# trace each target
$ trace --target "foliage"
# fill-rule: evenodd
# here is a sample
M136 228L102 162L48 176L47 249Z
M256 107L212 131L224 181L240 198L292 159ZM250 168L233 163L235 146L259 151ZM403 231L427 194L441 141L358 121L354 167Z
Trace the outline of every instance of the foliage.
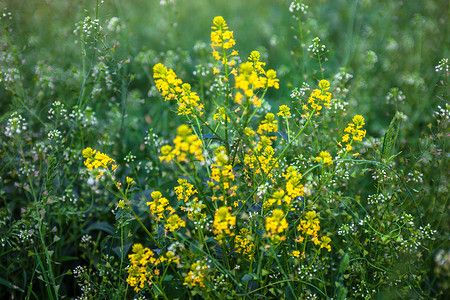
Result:
M431 299L445 298L449 291L450 264L448 183L449 91L449 34L447 1L263 1L207 1L167 0L107 3L47 1L49 5L9 1L1 16L0 93L1 100L0 239L0 295L5 298L42 299L74 298L79 299L329 299Z

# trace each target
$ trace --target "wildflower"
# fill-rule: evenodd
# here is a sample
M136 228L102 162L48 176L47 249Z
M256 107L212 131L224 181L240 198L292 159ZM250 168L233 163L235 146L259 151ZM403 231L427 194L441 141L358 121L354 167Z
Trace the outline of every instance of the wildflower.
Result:
M315 158L315 161L318 162L325 164L332 165L333 163L330 153L326 151L321 151L318 157Z
M175 155L172 151L172 147L169 145L162 146L160 151L162 155L160 156L159 157L160 161L164 161L168 162L172 161L175 157Z
M275 204L279 206L284 205L288 208L290 207L291 201L291 197L290 197L287 195L286 195L284 190L280 189L280 190L274 192L270 198L266 201L265 201L263 205L265 209L267 209L271 207Z
M91 171L95 169L100 169L99 172L98 178L102 176L105 170L106 170L110 167L113 172L117 167L115 160L111 158L107 155L100 152L89 147L86 147L82 152L83 157L86 159L84 163L90 172Z
M213 20L214 26L211 27L212 30L211 35L211 47L213 50L213 55L216 60L221 60L224 65L228 64L228 56L222 57L219 53L215 48L222 47L223 51L232 48L235 44L234 36L233 35L233 31L229 31L226 22L222 16L216 16Z
M447 58L442 58L437 66L435 66L435 71L438 72L445 70L445 72L449 73L449 59Z
M279 129L278 128L277 122L279 122L275 120L275 115L272 113L267 113L265 117L265 120L262 121L258 128L257 133L259 134L263 134L263 132L267 135L268 133L275 132Z
M277 89L279 88L279 81L276 77L276 71L272 70L265 71L262 67L266 64L260 61L260 53L253 50L247 61L242 63L239 68L239 73L235 72L235 88L243 90L243 93L237 92L235 99L235 103L241 104L244 97L245 96L254 106L259 107L261 106L261 101L255 94L255 90L273 87Z
M236 235L235 240L236 252L245 255L250 261L253 257L254 245L253 238L248 228L241 228L238 235Z
M190 270L188 274L185 278L183 285L187 285L191 288L198 286L199 287L205 287L205 278L207 274L208 268L208 267L205 262L199 261L194 263L190 266Z
M225 190L230 190L230 182L234 181L235 176L234 176L231 164L229 163L229 159L226 153L226 150L224 146L220 146L215 152L214 162L211 166L211 178L209 182L211 186L212 185L217 183ZM215 189L220 188L216 184Z
M150 194L153 199L154 200L150 202L146 202L146 205L150 207L150 211L157 221L162 220L164 211L168 211L171 213L173 212L173 208L170 208L168 199L163 197L162 196L161 192L157 191L155 191Z
M133 180L134 179L127 176L126 179L127 185L129 186L135 184L135 181Z
M163 96L165 101L170 100L176 100L178 104L178 115L183 115L202 116L204 107L201 103L197 93L191 91L191 86L187 83L183 83L181 79L180 80L172 69L167 69L163 64L159 63L153 67L153 77L154 77L156 86Z
M342 140L338 144L338 146L342 147L342 146L341 142L345 143L346 143L346 151L351 151L352 149L352 145L353 141L362 141L363 136L364 138L367 130L362 130L363 126L365 125L364 120L364 118L360 115L355 115L353 119L352 118L352 123L349 123L347 127L343 130L346 134L343 135Z
M300 253L301 253L299 250L295 250L291 252L291 256L294 257L299 258L300 257Z
M178 179L177 183L178 181L179 186L175 187L174 190L178 200L183 200L184 202L188 201L191 196L198 193L197 191L192 184L188 183L189 182L185 179Z
M224 121L227 120L227 122L229 122L231 121L229 117L227 115L225 107L219 107L218 111L213 117L214 120L220 119Z
M120 200L117 206L122 209L125 209L125 201L124 200Z
M272 178L273 174L268 172L272 169L278 167L278 162L276 162L276 158L274 158L275 152L273 148L270 144L271 144L270 138L266 138L261 141L257 148L258 151L261 151L257 154L253 154L250 150L244 157L244 163L249 169L245 171L249 174L251 169L255 175L256 174L262 175L265 174L269 177L267 178ZM264 142L266 144L260 144Z
M168 145L161 147L161 156L159 156L160 161L165 161L169 162L175 159L179 162L188 162L190 158L194 158L200 161L204 161L202 149L202 141L194 134L192 132L188 125L183 124L177 128L177 137L173 140L174 148Z
M308 99L307 103L303 104L302 107L305 112L305 116L308 118L313 111L316 115L320 115L320 113L323 107L329 108L332 94L328 91L330 88L330 83L326 80L321 80L319 83L319 89L314 89L311 93Z
M331 246L328 244L332 241L331 240L329 237L325 236L323 236L322 238L321 236L320 245L320 249L325 248L330 252L331 250Z
M278 116L287 117L287 118L291 116L290 109L287 105L281 105L279 108L279 112L277 114Z
M232 236L235 234L230 230L235 227L236 221L236 217L231 215L228 208L229 207L223 206L217 210L215 214L213 226L214 228L213 232L218 240L221 240L227 236Z
M308 211L305 216L300 222L300 223L297 228L303 235L307 235L311 236L313 241L317 241L318 232L320 229L320 222L315 211Z
M321 45L321 41L319 37L315 37L312 41L312 44L308 47L308 51L312 52L315 55L319 55L324 52L325 52L326 48L326 46L322 44Z
M154 264L158 262L154 257L154 253L148 248L144 248L140 243L132 245L132 252L134 253L129 255L130 263L128 270L128 276L126 280L128 284L133 287L136 292L139 292L146 284L150 285L152 276L148 269L147 263Z
M304 187L302 183L301 184L302 177L301 173L298 172L294 167L290 166L289 166L286 171L287 172L282 175L287 179L286 186L286 191L288 195L291 199L304 196Z
M177 214L174 214L170 216L166 221L165 227L166 227L168 231L172 232L182 227L184 227L186 226L186 222L180 218Z
M287 238L281 234L288 228L288 224L284 216L284 212L283 211L279 209L275 209L270 217L267 217L266 221L265 228L267 232L267 235L274 244L276 244L286 239Z

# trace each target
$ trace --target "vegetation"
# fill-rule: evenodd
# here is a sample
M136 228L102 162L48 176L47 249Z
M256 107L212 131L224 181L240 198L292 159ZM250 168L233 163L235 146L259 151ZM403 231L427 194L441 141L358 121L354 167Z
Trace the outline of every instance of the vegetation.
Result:
M449 179L449 34L449 1L303 0L194 1L180 0L144 1L48 1L6 1L2 4L0 46L0 160L0 297L15 299L442 299L449 295L450 266Z

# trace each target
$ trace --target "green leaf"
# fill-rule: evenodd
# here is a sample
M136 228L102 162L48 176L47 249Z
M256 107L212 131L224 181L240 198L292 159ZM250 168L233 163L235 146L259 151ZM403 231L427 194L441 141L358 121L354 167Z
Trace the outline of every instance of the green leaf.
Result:
M104 222L97 222L91 225L87 228L88 233L89 232L93 230L101 230L106 232L110 234L110 235L114 235L114 227L112 226L108 223L103 221Z
M216 135L210 134L203 134L202 137L202 139L219 139Z
M253 279L254 278L254 274L248 274L244 275L241 279L242 282L246 282Z
M23 290L17 286L13 284L5 279L1 277L0 278L0 284L5 286L11 289L17 290L21 292L24 292L24 290Z
M348 253L345 253L345 254L340 264L339 270L341 274L345 273L348 270L349 266L349 257Z
M396 114L392 120L390 124L388 129L385 134L381 153L381 158L385 158L389 156L392 150L395 145L397 138L400 124L398 121L398 114Z
M278 134L287 142L289 142L288 136L285 132L277 131Z

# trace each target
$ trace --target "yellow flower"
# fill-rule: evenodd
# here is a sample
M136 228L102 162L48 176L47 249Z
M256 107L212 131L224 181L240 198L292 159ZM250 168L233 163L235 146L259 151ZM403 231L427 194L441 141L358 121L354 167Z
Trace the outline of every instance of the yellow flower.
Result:
M348 123L347 127L344 130L345 133L342 138L342 142L346 143L345 147L346 151L351 151L353 147L352 146L353 141L362 141L362 139L366 134L366 130L362 129L365 124L363 116L359 115L355 115L353 119L352 118L352 123ZM338 144L339 146L343 146L339 143Z
M235 234L230 230L233 229L236 223L236 217L231 215L228 209L228 207L224 206L222 206L217 210L215 214L213 226L214 228L213 232L218 240L221 240L227 236L232 236Z
M181 219L177 214L172 214L167 220L165 225L168 231L172 232L179 228L184 227L186 226L186 222Z
M205 287L204 281L205 281L207 275L208 269L208 267L205 262L201 261L200 261L191 265L190 270L188 274L185 278L183 285L187 285L191 288L198 286L199 287Z
M282 234L288 227L288 224L284 216L284 212L283 211L279 209L275 209L270 217L267 217L266 221L265 228L267 232L267 236L271 239L272 242L276 244L286 239Z
M133 180L134 179L127 176L126 179L127 185L131 185L135 183L135 181Z
M246 255L246 257L250 260L251 260L253 256L254 246L253 237L250 232L251 231L247 228L242 228L236 236L235 240L236 252L242 254Z
M321 238L320 245L320 249L325 248L330 252L331 250L331 246L328 244L332 241L331 240L329 237L325 236L324 236L322 237Z
M263 134L263 131L266 135L268 133L275 132L279 129L278 128L277 122L279 122L275 120L275 115L272 113L267 113L265 117L265 120L262 121L258 128L257 133L259 134Z
M135 291L138 292L147 285L152 285L150 280L153 276L147 269L147 264L157 264L157 260L154 258L154 254L149 248L145 248L140 244L134 244L132 247L132 253L128 256L130 260L130 264L128 268L128 272L127 283L134 288Z
M168 145L161 147L161 156L159 156L160 161L166 160L165 161L169 162L175 159L179 162L188 162L190 158L195 159L199 161L204 161L203 153L202 148L202 141L194 134L192 132L188 125L183 124L177 128L177 137L173 140L174 144L174 148Z
M277 113L278 116L289 117L291 116L290 109L287 105L281 105L279 108L279 113Z
M330 153L329 153L326 151L321 151L318 157L315 158L316 162L320 162L325 164L332 165L333 163Z
M104 171L110 167L113 172L117 167L116 163L115 165L115 160L111 158L107 155L100 152L89 147L88 147L82 151L82 154L85 159L84 163L86 167L87 167L89 171L97 170L98 168L98 176L96 177L100 178L104 173Z
M170 100L176 100L178 104L178 115L191 115L195 117L197 115L202 116L204 107L201 103L197 93L191 91L191 86L187 83L183 83L181 79L180 80L172 69L167 69L163 64L159 63L153 67L153 77L154 77L156 86L163 96L165 101Z

